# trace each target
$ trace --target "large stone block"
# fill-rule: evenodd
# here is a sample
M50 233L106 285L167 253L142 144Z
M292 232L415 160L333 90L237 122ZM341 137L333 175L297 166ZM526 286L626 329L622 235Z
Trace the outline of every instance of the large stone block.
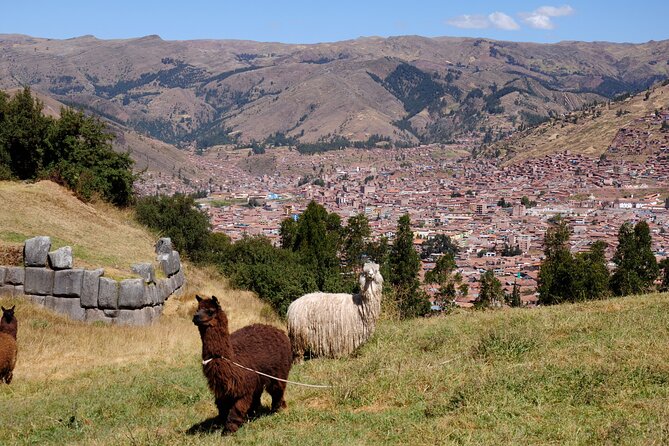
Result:
M46 296L45 301L45 306L50 309L58 313L66 315L71 319L81 321L85 320L85 309L81 307L79 298L70 298L51 296Z
M160 262L162 268L164 272L168 277L174 275L180 270L181 266L180 257L178 251L172 251L170 254L164 255Z
M96 308L86 308L85 311L85 321L90 323L97 322L102 322L106 323L111 324L113 320L113 318L107 316L104 311Z
M48 253L51 247L51 241L49 237L43 236L38 236L25 241L24 248L24 262L25 266L36 267L42 267L46 266Z
M169 279L162 279L157 282L158 303L162 303L171 295L172 291L170 288L170 283Z
M158 290L156 284L150 284L144 287L144 299L147 305L155 305L159 303L158 298Z
M46 296L30 295L26 295L26 298L31 302L35 304L45 306Z
M80 297L81 295L84 273L84 269L72 269L68 270L55 271L54 275L54 285L53 294L56 296L71 297Z
M52 268L56 270L67 269L71 269L73 266L73 262L72 249L70 246L66 246L53 251L48 253L49 261Z
M144 293L145 284L143 279L128 279L120 281L119 296L119 308L137 309L146 305Z
M99 308L113 310L118 309L119 287L119 283L115 280L103 277L99 277L99 281L98 304Z
M5 268L5 276L4 283L14 285L23 285L25 280L25 271L24 267L9 266Z
M131 270L143 278L146 283L151 283L155 282L155 273L153 265L149 263L141 263L139 264L135 264L131 266Z
M185 282L185 277L184 273L182 269L180 269L180 271L174 276L176 281L175 283L176 287L176 288L180 288L184 286Z
M84 271L83 276L81 294L81 306L87 308L94 308L98 306L99 278L103 275L104 271L103 269L97 269L95 270L88 270Z
M26 294L24 290L24 286L22 285L15 285L14 288L14 296L17 297L23 296Z
M157 255L166 254L167 254L171 253L173 249L171 239L172 238L166 237L162 238L160 238L157 242L155 246L155 251Z
M53 293L54 277L54 271L39 267L25 267L25 278L24 289L26 294L41 295L50 295Z
M143 307L145 308L135 310L123 309L119 310L119 313L117 317L113 322L120 325L131 325L142 326L149 325L153 322L154 316L154 312L153 307Z
M1 285L0 288L0 296L7 297L14 297L15 290L15 286L13 285Z

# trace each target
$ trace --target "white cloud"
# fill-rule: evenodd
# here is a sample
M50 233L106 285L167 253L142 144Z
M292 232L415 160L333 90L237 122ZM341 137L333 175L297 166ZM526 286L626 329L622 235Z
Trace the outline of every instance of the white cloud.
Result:
M540 29L550 30L555 28L555 25L550 18L556 17L567 16L574 13L574 9L568 5L564 5L559 7L549 6L543 6L530 13L521 13L520 15L524 22L533 28Z
M487 16L481 15L461 15L447 21L448 24L459 28L472 29L478 29L495 28L505 30L515 30L519 29L519 26L511 16L501 12L493 12Z
M480 15L461 15L447 21L448 24L459 28L472 29L484 29L490 27L490 23L487 17Z
M488 17L488 18L494 27L499 29L506 30L515 30L519 29L519 25L515 21L513 18L508 15L501 12L492 12Z

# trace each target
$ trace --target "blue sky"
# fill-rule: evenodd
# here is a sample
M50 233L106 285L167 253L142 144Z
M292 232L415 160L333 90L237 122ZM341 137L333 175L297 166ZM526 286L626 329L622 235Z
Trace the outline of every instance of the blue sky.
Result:
M317 1L257 0L236 1L170 0L117 0L102 2L91 0L34 0L30 1L0 0L0 34L19 33L38 37L67 38L90 34L102 39L139 37L155 33L167 40L207 39L241 39L295 43L312 43L345 40L365 36L384 36L401 35L485 37L501 40L547 42L566 40L629 42L669 39L669 0L606 1L602 0L557 2L545 1L464 1L442 0L411 1L345 0L322 2Z

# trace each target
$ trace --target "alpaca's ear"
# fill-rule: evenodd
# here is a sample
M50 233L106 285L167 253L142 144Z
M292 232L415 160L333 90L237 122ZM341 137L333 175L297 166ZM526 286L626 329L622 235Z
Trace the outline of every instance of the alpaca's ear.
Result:
M3 306L1 307L0 308L1 308L3 312L7 312L8 310Z
M13 312L15 308L15 305L11 307L13 308L9 309Z
M216 296L212 296L212 302L217 306L215 307L221 308L220 304Z
M198 295L196 295L196 298L197 302L201 302L202 300L202 298Z

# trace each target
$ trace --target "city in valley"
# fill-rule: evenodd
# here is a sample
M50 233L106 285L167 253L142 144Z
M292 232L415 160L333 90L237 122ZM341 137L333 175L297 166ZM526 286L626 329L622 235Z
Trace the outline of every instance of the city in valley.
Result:
M457 299L460 305L468 307L478 294L478 280L482 272L492 268L508 292L515 282L520 285L523 303L536 303L537 277L543 254L543 237L552 219L559 214L569 222L572 230L571 243L573 251L584 251L596 240L607 243L607 257L611 257L617 245L617 232L624 222L646 220L652 230L653 249L657 257L665 257L669 248L669 202L666 195L669 185L669 131L652 141L653 147L643 147L646 157L619 156L621 150L628 155L645 142L643 135L623 132L604 156L590 157L565 151L508 164L472 158L464 145L431 145L405 149L347 149L305 156L290 148L274 148L263 154L253 154L249 149L213 148L200 155L191 153L190 157L200 170L200 180L183 187L177 178L149 175L138 185L140 193L147 194L208 190L208 197L199 200L199 206L209 214L214 231L223 232L235 240L247 235L265 235L278 244L280 222L287 217L297 218L311 200L340 215L344 225L348 217L363 213L368 217L373 237L385 236L392 241L399 216L410 214L417 249L427 240L438 234L446 234L461 248L456 260L458 269L469 286L469 296ZM423 273L434 266L434 257L423 261ZM512 256L502 256L505 246L521 254Z

